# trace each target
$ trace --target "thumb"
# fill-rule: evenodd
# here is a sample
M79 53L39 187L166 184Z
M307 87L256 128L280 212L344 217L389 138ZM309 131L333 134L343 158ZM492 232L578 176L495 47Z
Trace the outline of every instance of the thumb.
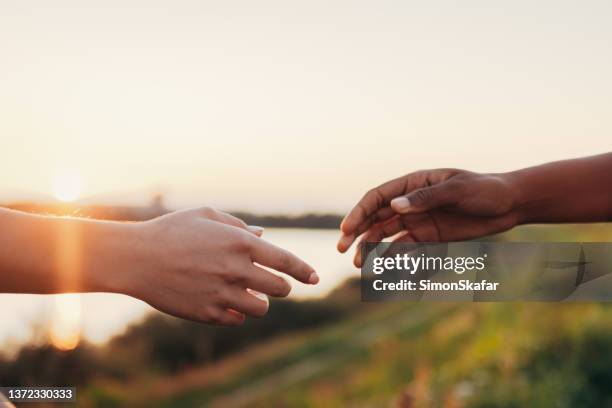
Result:
M453 204L459 201L460 197L456 190L451 188L451 186L447 183L440 184L415 190L404 196L398 197L392 200L390 204L393 210L400 214L415 213L421 213L436 208Z

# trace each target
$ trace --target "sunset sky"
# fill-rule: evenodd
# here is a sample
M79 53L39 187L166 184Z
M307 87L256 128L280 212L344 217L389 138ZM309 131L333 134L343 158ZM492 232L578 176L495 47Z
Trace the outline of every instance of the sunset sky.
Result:
M612 2L515 1L511 2L463 1L400 2L396 1L245 1L223 2L191 1L0 1L0 200L53 194L54 179L63 174L81 184L80 197L119 203L145 202L153 191L165 191L171 206L205 205L262 212L346 211L365 190L388 179L420 168L450 166L486 171L506 170L543 161L608 151L612 148Z

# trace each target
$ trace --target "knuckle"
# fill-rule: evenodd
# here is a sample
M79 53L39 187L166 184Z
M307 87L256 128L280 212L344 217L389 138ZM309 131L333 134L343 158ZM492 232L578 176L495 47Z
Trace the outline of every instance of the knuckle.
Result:
M420 169L413 172L405 174L403 178L414 178L418 180L426 178L427 174L431 171L427 169Z
M231 299L231 295L229 290L225 288L220 288L222 289L218 289L211 297L211 300L216 304L222 306L227 306L229 302Z
M239 251L240 252L249 252L251 249L252 244L252 240L250 236L246 233L242 231L238 231L240 232L235 236L233 244L235 249Z
M203 314L204 320L210 323L217 324L220 322L221 318L221 313L218 309L211 307L209 307L204 309Z
M285 297L290 293L291 288L288 282L284 279L276 275L274 275L268 284L268 288L267 293L272 296L277 297Z
M290 253L285 250L281 250L279 254L279 266L284 270L285 270L291 267L292 263L292 259Z
M279 277L276 281L275 285L274 294L277 297L284 297L288 296L292 289L290 284L284 279Z
M217 211L211 207L205 206L207 207L203 207L200 209L200 213L205 217L210 218L215 218L217 215Z
M439 170L441 172L450 176L465 176L473 173L467 170L455 168L444 168Z
M414 200L416 204L426 204L430 202L433 198L433 191L430 189L423 189L416 191L412 197L410 198Z
M469 184L462 180L452 180L448 182L443 186L448 190L449 193L456 194L462 193L468 185Z
M242 285L247 283L248 277L246 272L242 269L237 270L230 272L229 271L226 275L225 281L230 284L233 285Z
M384 202L384 198L381 193L380 189L380 185L376 187L372 188L369 190L367 192L363 197L364 200L368 200L375 199L378 206L380 207Z

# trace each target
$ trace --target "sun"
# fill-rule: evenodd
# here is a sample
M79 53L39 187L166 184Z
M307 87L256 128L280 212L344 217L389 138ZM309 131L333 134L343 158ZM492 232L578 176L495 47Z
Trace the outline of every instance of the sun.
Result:
M53 177L53 193L56 199L60 201L67 202L73 201L79 198L81 194L82 184L82 179L78 172L74 171L60 171Z

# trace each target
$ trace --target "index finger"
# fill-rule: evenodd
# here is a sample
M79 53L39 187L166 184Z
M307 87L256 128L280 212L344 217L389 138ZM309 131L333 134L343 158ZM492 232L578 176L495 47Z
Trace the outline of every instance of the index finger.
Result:
M409 191L427 183L426 171L420 171L387 182L367 192L343 220L340 227L342 232L342 236L339 241L337 246L339 251L343 252L347 251L357 237L368 229L375 223L385 221L396 213L389 206L391 200Z
M410 176L404 176L385 183L368 191L345 217L342 222L340 228L344 235L349 235L354 233L360 225L366 221L379 210L388 206L392 199L404 193L407 187Z
M313 284L318 283L319 278L315 271L312 267L290 252L284 249L278 247L262 239L254 239L251 253L252 261L256 262L261 265L270 267L280 272L285 273L304 283Z

